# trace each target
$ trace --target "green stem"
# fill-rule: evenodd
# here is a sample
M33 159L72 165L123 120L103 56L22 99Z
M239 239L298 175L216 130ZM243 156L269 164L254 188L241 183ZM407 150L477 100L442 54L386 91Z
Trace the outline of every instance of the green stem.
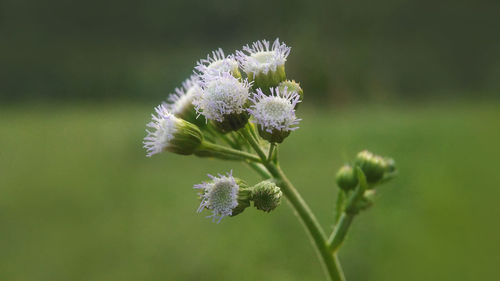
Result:
M260 158L253 154L219 145L209 142L203 141L200 146L195 153L195 155L203 157L213 157L230 160L240 160L254 162L261 162L261 158Z
M306 228L312 239L314 245L320 257L330 281L346 281L339 262L336 255L330 252L325 235L319 223L310 208L280 168L275 163L266 161L266 156L261 147L248 131L244 128L241 132L260 157L264 166L265 166L271 175L277 180L282 191L285 196L291 204L299 218Z
M335 220L335 224L338 222L341 216L344 209L344 203L346 195L344 191L341 189L340 188L338 194L337 198L336 207Z
M275 151L276 145L275 143L274 143L270 143L270 145L268 153L267 161L269 162L272 160L274 149Z
M326 242L326 237L322 230L321 226L308 206L301 196L279 167L271 163L266 162L265 165L274 178L279 181L280 185L279 185L282 191L289 201L308 231L321 258L327 273L331 281L345 281L341 267L335 254L332 254Z
M248 165L254 170L264 179L270 179L272 176L265 168L262 164L257 163L253 162L247 162Z
M249 130L248 126L245 126L245 127L238 131L239 132L240 132L245 139L246 139L259 156L262 161L265 161L266 160L266 156L260 145L257 141L252 135L249 131Z
M358 186L354 192L349 198L345 207L333 232L328 240L328 244L331 252L335 254L344 241L354 218L358 214L359 210L357 205L359 201L363 198L364 192L368 189L368 185L364 174L361 169L357 166L356 171L358 176L359 182Z
M345 239L346 236L352 222L355 216L354 214L347 213L343 212L339 219L337 224L328 242L330 246L330 251L334 253L337 252L337 251Z

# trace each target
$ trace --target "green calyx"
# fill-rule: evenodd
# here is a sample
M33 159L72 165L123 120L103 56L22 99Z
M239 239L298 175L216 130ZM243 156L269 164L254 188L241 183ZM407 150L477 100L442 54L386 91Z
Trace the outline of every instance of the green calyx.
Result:
M358 184L358 177L356 173L356 171L352 166L348 165L343 165L345 166L341 167L336 176L336 182L339 187L345 191L353 190Z
M233 209L232 212L231 216L235 216L243 212L246 208L250 206L251 195L251 191L246 183L242 180L238 178L234 178L239 187L238 195L237 199L238 203L238 206Z
M169 141L169 145L165 149L170 152L183 155L192 155L201 144L203 140L203 136L200 130L196 125L181 119L179 119L179 123L177 125L177 130L173 135L173 139Z
M251 188L252 192L251 193L252 199L257 210L261 210L265 212L269 212L273 210L279 206L281 202L282 193L280 188L273 182L268 180L260 182Z
M286 80L286 76L285 69L284 65L277 67L276 71L269 71L265 74L261 72L257 73L248 73L248 77L249 81L253 81L253 88L255 89L259 88L268 93L270 88L273 88L278 86L280 82Z
M283 142L285 138L289 136L291 131L289 131L285 130L285 131L274 129L270 132L258 126L258 131L260 136L271 143L281 143Z
M227 133L232 131L236 131L244 127L248 122L249 117L250 117L246 111L242 111L241 113L233 113L225 115L222 122L214 121L213 122L213 123L218 130L222 133Z

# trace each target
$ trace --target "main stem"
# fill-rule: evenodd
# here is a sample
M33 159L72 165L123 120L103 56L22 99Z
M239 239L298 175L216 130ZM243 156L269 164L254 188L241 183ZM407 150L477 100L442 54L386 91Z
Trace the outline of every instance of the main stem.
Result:
M331 252L327 244L326 237L322 230L322 229L314 215L304 200L280 168L271 163L266 163L265 165L273 177L279 181L281 190L287 198L297 213L300 219L308 231L321 258L328 274L329 278L333 281L345 281L341 267L336 255Z
M346 281L339 262L336 255L330 252L327 242L327 238L323 232L321 227L310 208L277 164L266 161L266 156L261 147L246 128L244 128L240 131L261 158L262 163L273 177L277 180L282 191L289 201L309 233L320 256L328 276L331 281Z

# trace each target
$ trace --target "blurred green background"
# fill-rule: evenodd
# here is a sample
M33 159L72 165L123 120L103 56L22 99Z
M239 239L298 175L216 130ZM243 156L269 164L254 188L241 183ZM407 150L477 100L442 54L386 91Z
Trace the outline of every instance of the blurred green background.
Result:
M333 180L334 171L364 148L396 158L401 174L394 182L380 188L375 206L358 217L340 255L348 280L497 280L500 227L498 221L500 134L500 51L498 3L489 1L322 1L123 1L2 0L0 10L0 280L58 280L324 280L323 273L305 232L286 203L269 215L250 209L217 225L195 212L199 203L192 185L206 179L206 174L234 170L235 174L253 183L259 178L241 164L167 154L147 159L141 143L152 108L161 101L190 74L196 61L218 46L230 53L253 40L280 38L293 48L287 64L288 76L301 82L307 96L299 112L302 126L281 147L282 166L310 204L325 229L331 229L336 190Z

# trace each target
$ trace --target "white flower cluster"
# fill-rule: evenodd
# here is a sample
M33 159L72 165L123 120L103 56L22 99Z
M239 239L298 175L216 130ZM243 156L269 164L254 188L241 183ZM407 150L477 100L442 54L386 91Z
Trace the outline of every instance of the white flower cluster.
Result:
M160 105L156 107L143 142L148 157L166 151L184 155L193 154L200 157L214 157L224 159L238 159L256 161L261 158L244 151L246 148L238 148L238 144L249 141L248 136L257 141L258 136L252 126L244 127L250 121L257 125L260 137L275 145L282 142L297 126L300 120L296 115L295 111L303 96L303 92L298 83L286 79L285 64L291 48L277 39L271 44L268 40L257 41L249 45L244 46L233 54L225 54L221 47L196 63L192 75L187 79ZM219 222L226 216L234 216L242 212L253 200L255 208L268 212L277 207L281 199L281 191L274 183L266 182L249 189L244 181L233 177L231 172L214 176L209 175L210 181L195 185L194 188L200 190L201 203L197 211L209 210L214 221ZM221 146L215 141L225 140L232 148ZM242 129L241 134L233 134L228 137L222 135ZM273 156L271 147L269 157Z
M148 131L144 143L148 156L161 152L173 136L171 131L175 130L174 121L176 117L201 125L196 119L202 114L205 122L211 120L222 125L227 119L236 116L244 116L238 119L241 124L225 131L237 130L247 122L249 115L253 116L252 121L259 125L264 130L270 133L274 131L288 132L297 129L296 125L301 120L295 117L295 108L299 100L298 94L290 90L278 90L276 84L270 89L251 89L258 73L268 74L283 68L291 48L277 39L271 44L268 40L257 41L249 45L243 46L241 51L236 51L236 55L231 54L227 55L219 48L196 63L194 74L183 82L181 87L175 89L174 93L169 96L167 102L156 108L157 116L153 116L153 122L147 125L154 131ZM252 82L241 76L240 69L245 72ZM229 124L235 124L229 119Z

